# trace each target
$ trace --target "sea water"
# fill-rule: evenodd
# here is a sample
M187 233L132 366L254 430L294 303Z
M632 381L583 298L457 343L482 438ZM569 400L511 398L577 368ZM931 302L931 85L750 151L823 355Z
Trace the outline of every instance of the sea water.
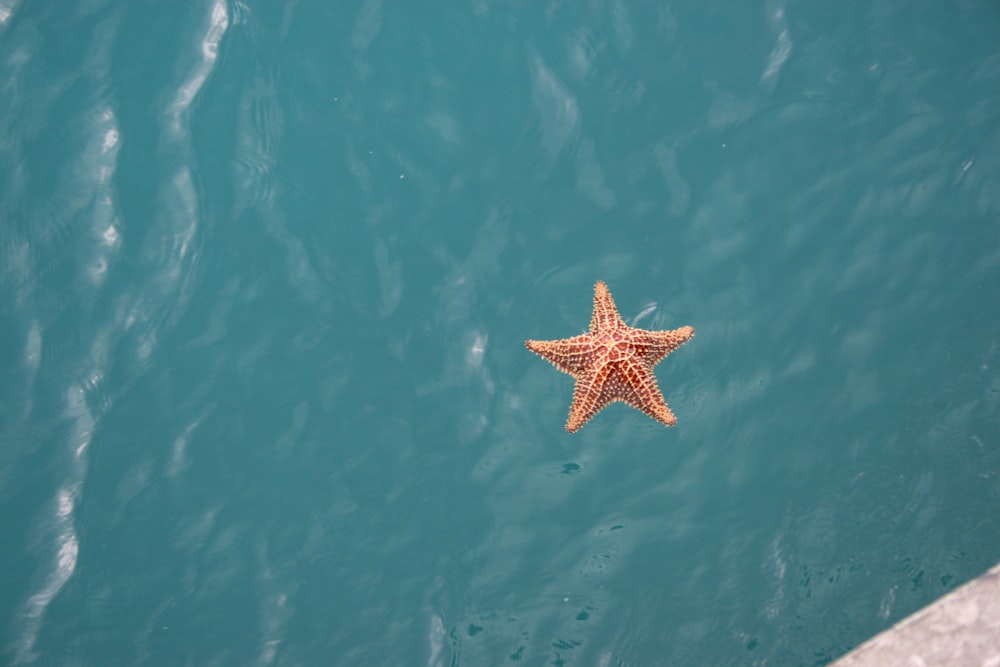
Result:
M495 2L165 2L0 0L0 663L18 665L466 665L821 665L1000 561L1000 14L994 2ZM563 431L574 383L525 349L523 340L565 338L587 330L595 281L606 280L627 323L652 330L694 326L696 336L655 368L678 425L669 429L619 402L571 436Z

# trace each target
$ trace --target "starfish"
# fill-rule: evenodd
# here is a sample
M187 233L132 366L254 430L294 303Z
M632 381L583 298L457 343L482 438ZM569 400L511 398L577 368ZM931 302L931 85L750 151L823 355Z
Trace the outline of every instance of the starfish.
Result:
M576 381L573 399L565 429L570 433L575 432L601 410L612 402L623 401L668 426L675 426L677 419L667 404L657 384L653 369L656 364L694 335L694 329L689 325L674 330L652 331L627 326L622 319L605 282L596 281L593 312L588 333L566 339L546 341L527 340L525 344L531 350L554 365L557 369L574 377Z

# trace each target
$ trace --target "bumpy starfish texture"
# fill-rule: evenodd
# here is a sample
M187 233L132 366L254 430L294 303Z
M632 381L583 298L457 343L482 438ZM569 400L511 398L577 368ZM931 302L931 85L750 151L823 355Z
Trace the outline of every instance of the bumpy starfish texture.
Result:
M694 329L690 326L664 331L651 331L627 326L622 319L605 283L599 280L595 286L593 313L588 333L566 339L546 341L526 340L526 346L561 371L575 377L576 384L566 429L570 433L575 432L601 410L612 402L623 401L668 426L676 424L677 419L668 406L657 384L653 369L656 364L694 335Z

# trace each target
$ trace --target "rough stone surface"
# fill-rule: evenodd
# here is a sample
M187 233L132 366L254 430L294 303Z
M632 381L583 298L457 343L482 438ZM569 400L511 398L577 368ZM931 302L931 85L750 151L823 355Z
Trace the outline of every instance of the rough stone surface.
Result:
M1000 667L1000 563L984 574L910 616L868 641L833 663L829 667L885 667L894 666L917 667Z

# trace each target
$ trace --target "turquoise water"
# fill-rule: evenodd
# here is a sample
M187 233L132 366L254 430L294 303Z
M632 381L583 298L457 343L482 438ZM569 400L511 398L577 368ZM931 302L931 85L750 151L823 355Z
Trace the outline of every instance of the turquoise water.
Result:
M995 2L744 2L434 3L208 2L0 2L0 663L20 665L822 665L1000 560L1000 13ZM569 337L587 329L595 280L606 280L626 321L652 330L692 325L697 335L656 368L661 387L679 422L669 429L618 403L571 436L563 431L574 383L526 350L523 340Z

